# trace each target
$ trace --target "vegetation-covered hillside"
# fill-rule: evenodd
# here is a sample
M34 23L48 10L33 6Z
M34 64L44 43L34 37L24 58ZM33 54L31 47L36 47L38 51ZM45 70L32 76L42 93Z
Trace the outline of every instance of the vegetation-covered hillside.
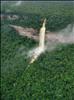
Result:
M29 39L25 37L19 36L17 32L9 26L9 24L20 25L18 26L28 27L32 27L39 30L39 29L41 26L42 22L45 17L47 18L47 25L46 23L47 30L54 31L56 31L64 28L69 24L73 24L74 22L74 2L23 2L18 6L15 5L15 2L10 2L2 2L1 7L2 8L1 10L2 14L7 15L9 14L10 15L16 14L20 18L15 20L5 19L5 18L1 20L1 99L4 100L74 100L74 44L67 45L65 46L61 46L61 48L48 52L47 51L38 58L34 63L29 66L29 62L29 60L26 55L26 51L27 53L31 48L35 47L38 43L33 40ZM26 70L25 70L28 66L30 67Z

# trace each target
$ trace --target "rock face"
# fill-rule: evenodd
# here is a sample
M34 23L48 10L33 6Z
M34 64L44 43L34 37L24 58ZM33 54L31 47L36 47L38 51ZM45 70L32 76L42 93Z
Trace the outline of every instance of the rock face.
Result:
M29 37L27 38L35 39L33 40L38 41L39 40L39 36L37 35L38 31L32 28L22 28L24 27L14 25L10 25L10 27L14 28L19 34L19 35Z

